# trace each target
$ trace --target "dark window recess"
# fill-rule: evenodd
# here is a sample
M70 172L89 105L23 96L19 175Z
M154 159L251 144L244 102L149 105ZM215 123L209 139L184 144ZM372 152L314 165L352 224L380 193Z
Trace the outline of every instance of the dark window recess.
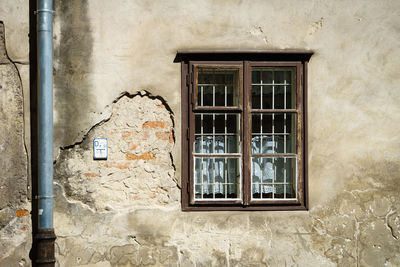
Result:
M307 173L307 64L313 52L308 51L272 51L214 52L190 51L178 52L175 62L181 62L182 70L182 210L303 210L308 208Z

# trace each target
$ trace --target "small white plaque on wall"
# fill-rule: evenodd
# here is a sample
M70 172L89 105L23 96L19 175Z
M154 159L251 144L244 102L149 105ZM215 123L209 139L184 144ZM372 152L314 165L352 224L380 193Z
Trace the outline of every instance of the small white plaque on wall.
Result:
M98 159L103 159L101 160L107 159L108 155L108 142L107 138L95 138L93 141L93 157L95 160Z

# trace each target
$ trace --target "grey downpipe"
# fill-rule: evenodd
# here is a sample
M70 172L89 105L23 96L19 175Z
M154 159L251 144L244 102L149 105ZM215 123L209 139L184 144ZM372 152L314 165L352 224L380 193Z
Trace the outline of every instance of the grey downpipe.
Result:
M38 0L36 13L37 17L38 55L38 87L39 128L39 138L38 142L39 150L39 164L38 168L39 174L39 194L37 198L39 203L38 217L39 219L39 226L38 233L35 235L37 243L37 253L35 263L39 266L55 266L54 248L55 236L53 226L53 129L53 40L53 0Z

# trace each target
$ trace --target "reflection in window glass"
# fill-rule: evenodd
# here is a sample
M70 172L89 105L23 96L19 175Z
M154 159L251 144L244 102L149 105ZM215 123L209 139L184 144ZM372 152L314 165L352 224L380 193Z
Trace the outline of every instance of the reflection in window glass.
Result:
M291 157L252 157L251 171L252 191L252 199L287 199L296 198L296 156Z
M254 113L252 116L252 128L251 151L254 154L258 154L262 153L264 154L287 153L296 153L296 114L286 113Z
M240 168L240 158L229 158L225 157L221 158L215 157L205 157L201 158L195 157L194 179L195 199L235 199L240 198L241 179Z

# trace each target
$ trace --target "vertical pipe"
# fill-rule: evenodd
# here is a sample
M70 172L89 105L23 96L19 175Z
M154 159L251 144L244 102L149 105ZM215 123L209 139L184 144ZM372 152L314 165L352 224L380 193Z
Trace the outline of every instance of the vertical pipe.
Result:
M39 193L38 197L39 207L38 213L39 221L38 233L35 235L37 244L36 266L54 266L55 262L54 249L55 236L53 226L53 86L52 88L53 80L52 76L53 68L53 49L52 45L53 31L52 25L53 17L53 0L38 0L37 8L36 15L37 13L38 45L38 84L39 127L38 131L39 138L38 142L39 150L39 162L38 166L39 178Z
M39 65L39 182L39 228L53 228L53 143L53 97L52 78L53 58L52 35L53 31L52 26L52 0L38 0L38 23L39 53L38 59Z

